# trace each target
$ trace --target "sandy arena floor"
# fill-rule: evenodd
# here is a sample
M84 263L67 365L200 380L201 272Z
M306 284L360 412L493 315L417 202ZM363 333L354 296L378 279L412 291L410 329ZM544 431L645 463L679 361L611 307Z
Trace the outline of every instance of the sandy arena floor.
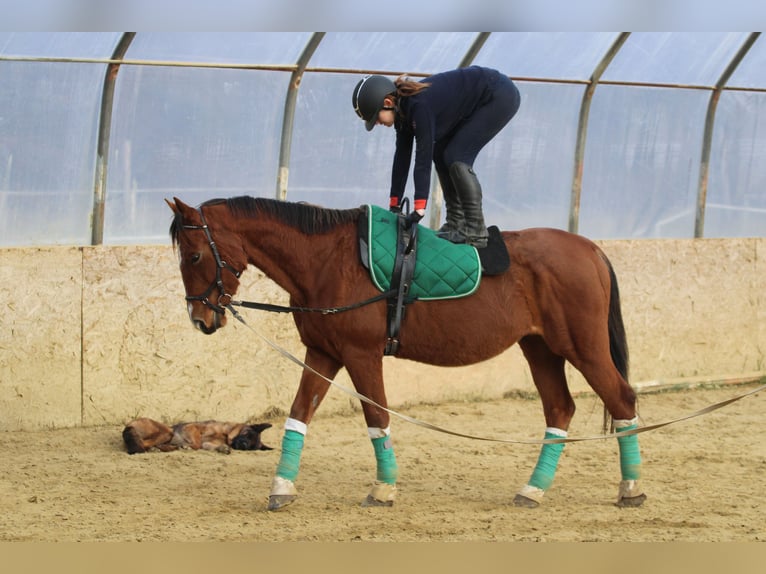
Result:
M455 438L394 419L392 428L400 470L399 497L393 508L364 508L360 505L374 477L374 459L361 412L324 417L320 411L309 431L297 485L302 497L282 512L267 512L267 496L278 459L283 415L262 436L276 450L222 454L195 450L127 456L122 445L121 426L0 433L3 472L0 481L0 541L627 541L763 541L766 537L765 443L758 439L765 431L766 395L763 391L712 413L640 435L644 464L642 481L649 500L639 509L621 509L614 506L619 478L617 446L614 439L567 444L554 485L543 506L533 511L512 506L513 495L529 476L540 448ZM505 400L411 406L404 413L450 429L475 435L517 439L540 438L544 427L539 400L511 397ZM640 395L640 411L645 425L673 419L755 388L743 385ZM591 396L581 396L570 436L598 434L601 421L601 404Z

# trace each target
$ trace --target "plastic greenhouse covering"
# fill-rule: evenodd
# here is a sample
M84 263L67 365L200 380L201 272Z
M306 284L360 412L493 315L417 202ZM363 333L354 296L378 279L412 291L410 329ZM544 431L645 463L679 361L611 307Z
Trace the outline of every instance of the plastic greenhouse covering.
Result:
M479 155L475 168L483 185L486 222L507 229L542 226L566 229L597 239L763 236L766 224L766 40L757 33L635 32L631 33L431 32L417 34L392 32L126 33L0 33L0 246L167 243L170 212L162 199L176 196L193 205L210 198L249 194L344 208L369 203L387 205L395 138L392 128L367 132L350 105L353 87L365 73L420 77L471 63L497 68L517 82L523 99L518 114ZM436 228L443 217L440 190L434 185L426 221Z

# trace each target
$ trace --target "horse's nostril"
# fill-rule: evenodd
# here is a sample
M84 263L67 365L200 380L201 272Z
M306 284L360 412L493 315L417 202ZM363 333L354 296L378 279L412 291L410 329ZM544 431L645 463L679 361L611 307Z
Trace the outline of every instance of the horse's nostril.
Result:
M213 334L217 330L217 326L213 325L209 327L201 320L194 320L193 322L196 328L203 332L205 334Z

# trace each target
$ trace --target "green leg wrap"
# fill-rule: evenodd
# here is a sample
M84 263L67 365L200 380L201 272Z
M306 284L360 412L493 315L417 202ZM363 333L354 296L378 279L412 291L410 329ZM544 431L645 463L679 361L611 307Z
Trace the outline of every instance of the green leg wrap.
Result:
M536 465L528 484L542 490L547 490L552 484L559 460L560 456L564 449L565 443L551 443L543 445ZM562 438L560 435L546 432L544 438L549 439Z
M620 453L620 465L622 476L622 480L637 480L640 476L641 457L639 447L637 434L621 437L617 437ZM628 426L614 429L618 432L630 430L637 428L638 424L633 424Z
M396 482L398 474L398 468L390 436L386 436L378 438L371 439L374 448L377 465L377 481L394 485Z
M283 437L281 457L277 468L276 475L283 478L294 482L297 477L299 469L301 455L304 443L304 435L294 430L286 430Z

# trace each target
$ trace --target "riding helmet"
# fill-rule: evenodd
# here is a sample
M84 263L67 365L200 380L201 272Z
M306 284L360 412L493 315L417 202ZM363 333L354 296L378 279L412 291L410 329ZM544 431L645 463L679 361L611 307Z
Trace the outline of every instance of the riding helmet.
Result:
M367 131L371 131L377 122L378 114L384 105L384 100L386 96L396 93L396 87L393 81L386 77L381 75L367 75L356 85L352 97L352 104L358 116L364 120Z

